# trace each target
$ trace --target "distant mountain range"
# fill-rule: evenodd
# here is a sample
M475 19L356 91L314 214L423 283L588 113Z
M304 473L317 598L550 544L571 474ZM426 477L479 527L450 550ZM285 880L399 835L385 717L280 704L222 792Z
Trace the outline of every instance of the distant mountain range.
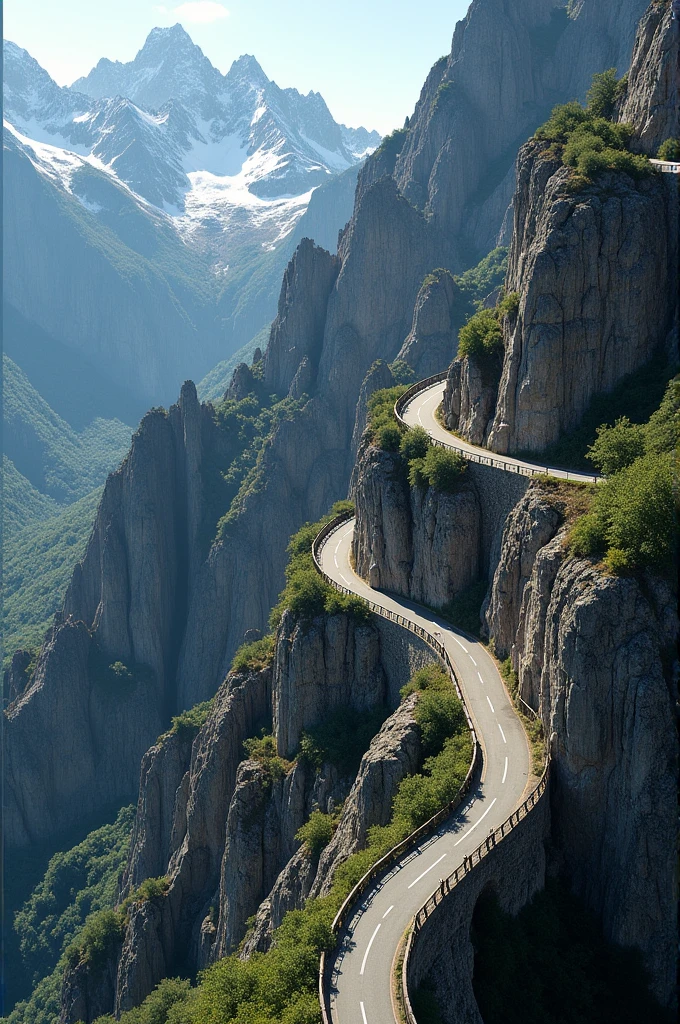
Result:
M71 185L83 167L93 167L115 177L141 199L170 215L183 238L208 250L212 259L224 266L247 231L265 246L272 246L288 233L306 207L312 189L360 160L380 143L379 133L337 125L319 93L300 94L296 89L282 89L268 79L255 58L247 55L236 60L225 76L216 69L180 25L154 29L133 61L124 63L102 59L92 71L69 88L60 88L28 53L11 42L5 42L4 113L18 142L29 147L40 170L74 193L88 210L98 214L100 205L83 190Z
M13 356L40 392L40 360L34 337L50 338L55 352L70 352L131 397L108 412L127 420L131 403L139 416L151 404L170 404L186 376L199 380L260 332L274 317L283 270L303 231L331 249L351 213L357 170L364 156L380 143L379 133L337 125L319 93L282 89L269 80L253 56L241 56L223 76L179 25L153 30L134 60L126 64L104 60L70 88L59 87L30 54L10 41L4 43L5 253L4 306L11 311ZM62 412L70 423L81 416L76 405ZM70 356L63 363L65 388L74 362Z

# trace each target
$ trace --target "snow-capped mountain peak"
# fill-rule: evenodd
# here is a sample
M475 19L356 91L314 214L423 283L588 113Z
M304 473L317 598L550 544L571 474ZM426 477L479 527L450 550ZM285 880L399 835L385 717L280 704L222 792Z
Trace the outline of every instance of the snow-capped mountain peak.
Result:
M60 88L29 54L11 42L5 42L5 117L24 139L80 156L121 182L143 200L170 215L179 231L195 240L203 234L206 246L227 249L226 227L252 219L265 246L273 245L304 211L313 188L356 163L380 143L378 133L337 125L320 93L301 94L294 88L282 89L267 76L253 55L243 55L234 61L226 76L216 69L180 25L153 30L132 62L124 63L103 58L89 74L68 88ZM215 235L216 221L225 229Z

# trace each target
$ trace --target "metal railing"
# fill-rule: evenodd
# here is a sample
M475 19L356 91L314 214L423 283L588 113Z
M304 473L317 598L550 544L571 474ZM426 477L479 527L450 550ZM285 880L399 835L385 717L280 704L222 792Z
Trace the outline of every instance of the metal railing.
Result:
M462 704L472 739L473 749L471 763L464 781L455 798L445 805L426 822L389 851L368 870L351 891L338 911L332 925L333 932L336 936L347 922L349 911L374 880L395 861L446 820L460 805L471 789L482 760L481 748L451 659L443 644L421 626L402 615L374 602L365 601L372 612L400 625L424 640L443 662L452 679L456 692ZM342 586L326 573L321 564L321 551L328 537L356 515L352 510L343 513L324 526L313 542L312 553L315 567L325 581L337 591L349 595L354 595L354 591ZM327 987L327 955L322 951L319 972L319 998L321 1006L323 1024L330 1024L330 1011Z
M441 881L439 886L423 905L414 917L408 935L402 964L401 987L402 1004L407 1024L417 1024L409 996L408 973L409 961L417 935L431 914L453 890L457 884L479 864L536 806L547 791L550 763L549 754L540 780L524 802L497 828L487 836L471 855L465 857L463 863L446 878Z
M370 885L385 869L446 820L460 805L471 788L482 761L481 748L453 664L443 644L417 623L375 602L367 601L367 605L372 612L400 625L422 638L441 659L449 672L465 713L473 744L472 760L465 780L456 797L373 865L354 887L341 906L332 924L333 933L337 936L346 923L351 908ZM545 767L540 780L524 802L497 828L486 837L469 857L445 879L414 916L407 939L402 967L401 997L407 1024L417 1024L410 1001L407 975L410 955L418 933L433 911L464 877L478 865L530 812L546 792L549 772L549 755L548 751ZM321 561L321 551L329 536L356 516L352 510L343 513L324 526L313 542L312 553L315 567L325 581L337 591L349 595L356 593L336 582L324 571ZM323 1024L331 1024L331 1017L328 987L328 966L326 953L322 951L319 969L319 995ZM445 373L413 386L418 389L441 380ZM535 716L533 709L526 705L527 709Z
M566 470L516 462L509 462L495 455L487 454L485 450L477 447L473 450L457 442L457 437L452 433L450 443L430 436L430 441L435 446L455 450L464 456L468 461L529 477L553 475L557 472L565 475L559 479L598 483L603 479L596 474L577 473ZM394 407L394 414L398 422L408 427L403 415L405 408L415 396L447 378L448 369L411 385L396 401Z

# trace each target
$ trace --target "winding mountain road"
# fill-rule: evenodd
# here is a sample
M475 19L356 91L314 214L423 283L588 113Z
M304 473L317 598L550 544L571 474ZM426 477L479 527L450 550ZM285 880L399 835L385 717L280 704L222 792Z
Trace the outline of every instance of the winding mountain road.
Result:
M519 805L529 777L529 751L526 736L493 660L481 643L467 636L427 609L404 599L371 589L351 568L350 553L355 519L344 522L327 537L319 556L324 572L343 587L418 624L443 643L453 663L483 751L483 772L464 804L440 828L388 869L361 898L340 937L331 972L331 1014L334 1024L387 1024L395 1019L391 996L391 971L396 949L412 917L440 883L476 849L488 833L500 825Z
M598 482L601 478L594 474L587 474L529 462L510 456L496 454L484 448L473 445L453 434L442 426L436 416L437 409L441 403L445 387L445 380L440 380L415 394L407 403L401 413L402 420L409 426L422 426L434 441L446 447L459 451L468 458L475 461L527 475L539 475L549 473L551 476L572 481L589 483Z

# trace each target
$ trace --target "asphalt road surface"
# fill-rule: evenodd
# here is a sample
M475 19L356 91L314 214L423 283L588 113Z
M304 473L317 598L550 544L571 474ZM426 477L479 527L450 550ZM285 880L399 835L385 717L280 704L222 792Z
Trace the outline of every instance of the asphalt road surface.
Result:
M331 979L331 1014L336 1024L390 1024L394 1019L391 997L391 968L396 949L412 917L445 878L496 828L521 804L529 773L530 760L527 739L493 659L481 643L468 637L427 609L406 600L374 590L353 572L349 558L354 524L351 519L331 533L321 551L322 568L332 579L360 596L399 613L421 625L445 645L455 667L483 751L484 765L481 781L462 806L440 828L386 872L363 897L341 937ZM434 411L441 398L442 384L417 397L407 411L433 433Z

